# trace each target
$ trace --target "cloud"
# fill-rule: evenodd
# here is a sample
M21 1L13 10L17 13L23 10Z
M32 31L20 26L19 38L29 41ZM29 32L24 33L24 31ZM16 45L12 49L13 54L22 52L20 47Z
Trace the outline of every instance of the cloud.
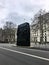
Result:
M25 22L29 22L30 20L30 18L25 16L18 15L16 12L12 12L11 14L10 12L6 19L5 18L3 22L3 19L2 21L4 24L6 20L7 21L11 22L10 21L14 23L19 25L20 24Z
M11 21L9 20L16 22L18 23L16 24L19 24L23 22L25 17L26 20L27 21L30 23L32 21L30 20L34 15L35 14L41 9L46 9L46 11L49 11L49 0L0 0L0 21L3 20L7 20ZM20 21L21 21L21 22L20 23ZM2 25L2 22L1 23Z

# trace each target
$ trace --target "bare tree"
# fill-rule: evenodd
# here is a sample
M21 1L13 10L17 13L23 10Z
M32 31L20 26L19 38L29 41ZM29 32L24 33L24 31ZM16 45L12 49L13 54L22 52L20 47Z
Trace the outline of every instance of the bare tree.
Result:
M37 24L36 25L35 31L36 30L37 32L39 28L40 32L39 35L40 33L40 44L43 44L44 42L44 38L46 43L46 24L47 20L45 18L47 17L43 16L46 14L45 10L40 10L34 17L33 23ZM44 35L44 28L43 30L44 26L43 28L44 24L45 22L45 38Z
M15 24L11 22L9 22L7 21L4 26L4 38L7 39L8 42L12 42L15 41L15 29L16 31Z

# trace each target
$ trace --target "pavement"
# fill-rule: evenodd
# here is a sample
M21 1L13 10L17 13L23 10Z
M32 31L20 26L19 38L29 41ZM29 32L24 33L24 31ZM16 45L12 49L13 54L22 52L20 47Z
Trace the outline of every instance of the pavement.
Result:
M32 43L31 43L30 47L31 49L35 49L42 50L49 51L49 43L45 44L41 44L37 43L38 44Z
M36 49L31 49L27 48L15 47L14 46L10 44L7 44L3 45L5 44L0 44L0 65L49 65L49 51L40 50Z

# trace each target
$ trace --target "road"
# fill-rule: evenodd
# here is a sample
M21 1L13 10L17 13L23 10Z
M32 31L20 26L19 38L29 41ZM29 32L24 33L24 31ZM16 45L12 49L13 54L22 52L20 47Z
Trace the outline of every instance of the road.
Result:
M14 47L11 45L7 44L3 45L5 44L0 44L0 65L49 65L49 51L38 50L32 49L22 48L18 47Z

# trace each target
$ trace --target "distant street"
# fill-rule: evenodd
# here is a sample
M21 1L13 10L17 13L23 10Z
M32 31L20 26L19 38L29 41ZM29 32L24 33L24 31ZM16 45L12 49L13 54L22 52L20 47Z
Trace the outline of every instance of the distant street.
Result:
M25 48L15 47L13 43L13 45L9 44L0 44L0 65L49 65L49 51L37 50L33 49L29 49Z

